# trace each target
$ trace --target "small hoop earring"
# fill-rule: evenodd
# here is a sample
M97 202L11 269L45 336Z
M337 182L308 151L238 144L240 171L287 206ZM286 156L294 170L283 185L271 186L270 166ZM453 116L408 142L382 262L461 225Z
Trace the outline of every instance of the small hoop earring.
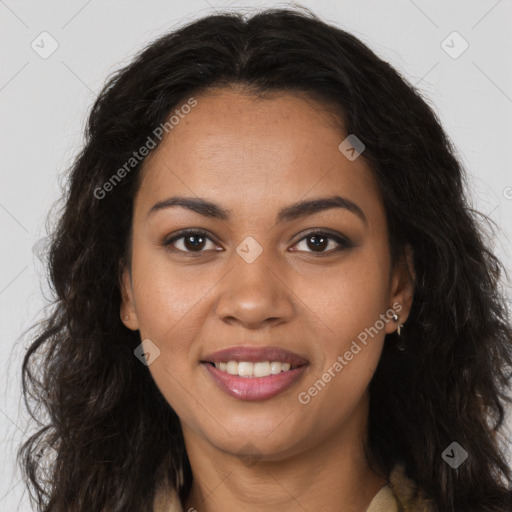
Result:
M403 340L399 340L399 341L396 346L398 350L403 351L407 348ZM401 337L401 329L403 328L403 324L401 322L397 327L397 335ZM397 313L393 310L393 315L392 317L395 322L399 322L399 317Z

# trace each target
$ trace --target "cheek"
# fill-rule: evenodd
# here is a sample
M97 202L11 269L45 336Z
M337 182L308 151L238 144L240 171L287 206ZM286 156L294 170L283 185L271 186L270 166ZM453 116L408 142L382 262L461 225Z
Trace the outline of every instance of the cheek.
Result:
M196 396L191 381L194 370L197 366L201 347L194 343L203 322L200 316L208 299L207 294L212 285L206 278L200 279L191 278L190 272L180 272L170 268L163 258L142 251L133 255L132 266L133 286L137 318L139 325L141 340L150 339L158 349L158 355L148 368L157 386L170 405L183 420L193 421L191 404L199 403L200 397Z
M389 307L388 271L387 262L378 257L381 252L377 250L366 250L361 252L343 267L338 268L322 281L322 286L309 286L309 296L304 298L305 303L314 304L313 309L319 313L322 326L318 334L318 366L312 368L312 373L307 385L322 391L323 397L320 401L330 403L334 406L338 404L341 396L348 406L357 402L370 380L377 366L382 349L385 335L384 327L390 320L385 314Z
M314 304L327 330L330 334L326 339L332 341L327 345L334 349L341 350L361 333L374 326L381 316L390 307L389 300L389 276L388 263L379 256L383 252L369 248L353 254L346 264L335 268L321 279L312 281L307 288L309 292L305 302ZM382 330L382 320L376 327Z
M157 253L154 249L142 249L133 256L132 266L133 286L137 316L142 336L154 338L162 343L166 342L177 331L181 331L186 323L182 321L188 317L194 317L201 308L201 302L207 295L211 287L211 274L201 270L201 266L194 267L190 266L185 269L181 269L177 266L171 266L164 253Z

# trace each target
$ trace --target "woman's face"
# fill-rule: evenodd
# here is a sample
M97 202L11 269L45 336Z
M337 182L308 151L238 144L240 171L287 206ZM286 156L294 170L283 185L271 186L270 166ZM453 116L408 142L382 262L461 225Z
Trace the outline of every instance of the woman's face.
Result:
M139 329L145 352L150 353L149 370L164 397L180 417L185 437L229 453L255 453L270 460L301 452L335 436L353 442L366 426L368 385L379 361L385 334L396 330L397 323L390 319L393 303L403 323L410 308L412 291L404 265L391 268L385 212L379 191L364 159L338 149L344 138L326 107L304 96L287 92L267 100L225 89L196 98L198 104L181 119L146 160L134 207L131 269L124 271L122 317L128 328ZM237 369L250 375L251 361L258 374L273 371L282 373L264 377L232 375L205 362L209 354L232 347L280 348L300 356L307 364L285 375L286 367L265 363L288 359L278 352L251 356L236 352L217 358L242 362ZM201 207L202 213L169 202L174 197L208 201L216 206ZM299 203L342 197L337 206L292 207ZM192 233L172 240L181 229L202 230L206 235ZM227 370L236 372L237 366L230 362Z

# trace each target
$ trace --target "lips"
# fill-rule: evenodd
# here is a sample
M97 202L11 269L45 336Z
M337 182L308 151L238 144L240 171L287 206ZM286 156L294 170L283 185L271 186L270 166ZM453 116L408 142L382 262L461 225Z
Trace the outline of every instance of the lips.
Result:
M307 369L309 363L307 359L293 352L277 347L230 347L230 348L215 352L204 357L201 363L218 388L230 396L239 400L250 401L264 400L274 397L290 387L300 379ZM277 362L277 370L281 367L282 371L274 374L257 377L253 375L247 376L234 375L220 369L225 363L233 364L244 363L261 363L270 361Z

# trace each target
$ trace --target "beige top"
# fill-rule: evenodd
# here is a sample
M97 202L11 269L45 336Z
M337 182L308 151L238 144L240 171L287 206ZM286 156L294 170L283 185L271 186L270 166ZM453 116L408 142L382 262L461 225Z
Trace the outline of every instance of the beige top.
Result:
M434 507L428 500L424 498L414 482L405 475L403 465L397 464L393 469L390 475L388 483L380 489L371 502L366 512L434 512ZM154 512L185 512L181 504L177 493L174 488L166 489L161 488L157 493L154 503Z

